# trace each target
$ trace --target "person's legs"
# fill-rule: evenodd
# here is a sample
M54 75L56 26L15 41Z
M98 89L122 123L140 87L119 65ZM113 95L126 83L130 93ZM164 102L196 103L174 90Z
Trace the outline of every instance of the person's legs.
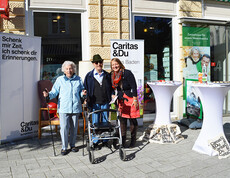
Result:
M129 119L130 123L131 138L131 142L129 147L134 147L136 143L136 136L138 125L137 119L136 118L134 119Z
M101 113L94 113L96 114L92 114L92 125L94 125L94 124L99 122L100 114ZM93 111L99 110L100 109L100 105L98 104L93 104L93 109L92 107Z
M59 114L60 118L60 131L62 143L62 150L67 150L68 146L68 140L69 128L69 124L70 116L69 114L61 113Z
M99 122L100 118L100 113L95 113L93 114L92 115L92 125L97 124ZM101 109L99 104L93 104L93 111L100 110ZM93 143L97 144L98 142L98 137L93 136L93 133L92 136Z
M102 118L101 122L107 122L108 120L109 112L106 112L106 111L102 113L101 112ZM100 105L101 110L102 109L109 109L109 104L107 103L108 104Z
M120 124L121 130L122 142L122 146L125 147L126 140L126 136L127 124L127 118L120 117Z
M70 120L70 139L69 143L70 141L70 146L71 148L75 148L75 144L77 135L78 127L78 121L79 113L74 114L70 115L72 116Z

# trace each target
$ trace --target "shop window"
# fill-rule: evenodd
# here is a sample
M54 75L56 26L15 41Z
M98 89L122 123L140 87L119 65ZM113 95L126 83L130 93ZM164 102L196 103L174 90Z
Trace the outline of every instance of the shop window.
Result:
M144 46L145 52L144 50L145 55L144 60L144 72L145 94L144 114L151 113L155 113L155 101L153 93L150 88L147 84L147 81L162 80L172 80L172 68L173 70L172 63L172 29L171 25L172 19L170 18L148 17L144 16L135 16L135 39L144 39Z
M61 66L65 60L72 61L78 66L78 62L82 60L81 34L81 14L50 13L36 12L34 15L34 35L42 37L41 74L41 79L46 79L51 80L53 83L57 77L62 74L61 70ZM78 75L78 69L77 72Z

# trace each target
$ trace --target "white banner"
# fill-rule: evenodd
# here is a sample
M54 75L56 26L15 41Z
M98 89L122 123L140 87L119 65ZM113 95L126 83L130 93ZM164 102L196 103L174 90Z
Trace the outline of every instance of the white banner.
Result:
M143 116L144 93L144 40L122 40L115 39L111 40L111 59L114 58L119 58L125 67L127 69L131 70L135 77L137 85L138 98L140 105L140 113L141 117ZM143 125L143 118L141 118L137 119L138 123L138 125Z
M114 58L119 58L127 69L131 70L135 77L137 84L138 87L142 86L143 88L144 82L144 40L119 40L113 39L115 40L111 40L111 59Z
M38 126L38 113L39 105L37 89L37 82L40 76L40 66L41 44L41 37L32 37L17 35L10 34L0 33L0 101L0 142L10 141L22 138L31 136L37 134Z

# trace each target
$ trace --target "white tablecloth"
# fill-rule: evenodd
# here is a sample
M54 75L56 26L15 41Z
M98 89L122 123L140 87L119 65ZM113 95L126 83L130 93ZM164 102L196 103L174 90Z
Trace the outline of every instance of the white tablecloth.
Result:
M192 149L200 153L206 154L210 156L214 156L218 154L221 156L221 154L225 155L230 153L228 150L226 152L227 147L229 147L229 144L226 139L224 135L222 117L224 98L230 88L230 84L229 83L223 84L218 84L214 83L204 84L195 83L191 86L195 87L201 100L203 108L203 113L204 118L203 119L203 123L201 131ZM210 142L214 143L214 147L211 146ZM225 154L224 151L220 149L225 149ZM218 143L223 142L220 144Z
M147 83L151 88L153 91L155 97L156 103L156 116L154 124L161 126L162 125L166 125L171 124L170 109L170 108L172 97L175 91L182 83L178 81L174 81L162 82L154 81L156 82L147 82Z
M151 88L153 91L155 97L156 103L156 117L154 123L147 128L143 134L139 139L140 140L148 140L149 142L162 143L177 143L182 140L183 140L183 137L179 134L181 134L180 128L176 125L171 123L170 111L170 107L173 94L178 87L183 83L174 81L169 81L163 82L156 81L154 82L147 82L147 83Z

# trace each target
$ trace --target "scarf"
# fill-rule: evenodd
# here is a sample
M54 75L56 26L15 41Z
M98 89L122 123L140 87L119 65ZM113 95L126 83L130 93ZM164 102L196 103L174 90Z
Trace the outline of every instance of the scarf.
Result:
M123 74L123 70L119 70L119 72L115 73L117 72L112 72L111 78L112 84L112 88L115 89L117 88L119 83L121 80Z

